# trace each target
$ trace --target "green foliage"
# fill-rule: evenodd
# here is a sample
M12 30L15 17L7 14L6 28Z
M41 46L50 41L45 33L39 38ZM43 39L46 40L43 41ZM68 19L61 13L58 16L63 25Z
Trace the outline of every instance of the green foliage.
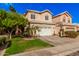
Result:
M24 26L27 24L27 20L21 15L15 13L9 12L8 11L7 16L2 22L2 25L6 27L10 27L10 28L14 26L18 26L16 25L21 26L19 25Z
M66 31L65 34L66 36L72 38L76 38L78 35L78 33L73 31Z
M5 37L1 37L0 40L0 46L4 45L4 43L6 40L6 38Z
M5 46L8 41L7 37L0 37L0 49L3 45L4 48Z
M6 18L6 19L2 21L2 25L7 28L11 28L16 25L16 21L8 18Z
M1 20L6 18L6 11L1 9L0 10L0 22Z
M0 20L2 23L1 24L5 27L10 27L10 28L17 25L20 26L26 26L27 22L28 22L27 19L23 18L25 17L21 15L20 14L11 12L7 12L4 10L0 10L0 13L1 17L0 18L3 20ZM5 15L6 15L6 16L5 17Z
M31 25L30 27L30 23L28 27L27 26L25 33L24 31L24 36L36 36L37 31L39 31L40 30L38 26Z
M2 28L6 30L7 30L8 34L10 34L10 38L12 33L12 32L16 30L17 27L20 29L24 28L27 24L28 22L28 20L24 18L25 17L15 12L7 12L3 10L0 10L1 15L0 13L1 17L0 24L1 29ZM12 9L11 11L13 11ZM11 6L11 8L12 8L12 7Z
M53 46L49 44L40 40L40 39L35 38L32 40L23 40L22 38L16 37L18 38L13 38L12 43L12 45L8 48L7 49L5 55L10 55L18 53L25 51L27 51L31 49L33 50L33 48L37 49L40 48L49 47ZM40 43L41 43L41 44L40 45Z

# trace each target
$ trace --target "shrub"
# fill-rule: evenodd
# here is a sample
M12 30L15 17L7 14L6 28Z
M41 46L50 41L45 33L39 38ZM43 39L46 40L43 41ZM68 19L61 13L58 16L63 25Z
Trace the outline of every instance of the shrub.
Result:
M6 38L4 37L0 37L0 48L3 48L5 46L6 42Z
M64 29L60 29L59 33L59 37L63 37L64 33Z
M10 46L11 42L10 41L7 37L0 37L0 48L8 48L6 47Z
M30 32L24 32L23 35L23 37L31 37L33 36L28 33Z
M12 35L12 38L21 37L22 39L23 35Z
M8 42L7 40L6 48L10 47L12 43L12 41L10 39Z
M66 31L65 33L66 37L75 38L78 36L78 33L73 31Z
M78 36L79 35L79 31L77 31Z

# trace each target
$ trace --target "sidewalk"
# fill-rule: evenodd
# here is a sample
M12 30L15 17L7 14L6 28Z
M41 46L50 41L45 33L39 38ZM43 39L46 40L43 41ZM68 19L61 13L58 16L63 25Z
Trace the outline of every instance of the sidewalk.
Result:
M6 50L5 48L4 50L0 50L0 56L3 56Z

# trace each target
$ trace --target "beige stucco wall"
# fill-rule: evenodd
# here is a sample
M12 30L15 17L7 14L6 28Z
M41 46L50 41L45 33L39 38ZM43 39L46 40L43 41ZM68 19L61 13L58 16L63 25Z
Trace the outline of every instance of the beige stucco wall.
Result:
M64 25L71 25L72 23L72 18L70 16L62 15L61 18L62 20L60 21L62 21ZM63 19L65 16L66 22L63 22ZM67 21L70 20L70 23Z
M71 25L72 23L72 18L69 16L68 18L67 16L63 14L64 15L59 16L55 18L53 18L53 23L56 23L54 24L62 22L64 25ZM65 23L63 20L65 17ZM68 20L70 20L70 23L68 23Z
M29 21L34 22L47 23L52 23L52 15L48 12L40 13L42 14L32 12L28 12L26 16L26 17ZM35 19L31 19L31 14L35 14ZM45 16L48 15L49 16L49 20L45 20Z
M79 25L76 25L76 28L78 32L79 30Z
M76 26L63 26L64 31L77 31L77 30ZM67 29L69 28L74 28L72 29Z
M60 27L55 27L55 34L58 35L59 35L60 29Z
M53 18L52 21L54 24L61 22L61 18L62 19L60 15L59 17Z

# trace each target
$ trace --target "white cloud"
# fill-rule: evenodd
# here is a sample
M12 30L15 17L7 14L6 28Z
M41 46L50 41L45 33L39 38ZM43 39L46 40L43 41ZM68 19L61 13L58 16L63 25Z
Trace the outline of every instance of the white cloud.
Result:
M79 25L79 23L73 23L73 25Z

